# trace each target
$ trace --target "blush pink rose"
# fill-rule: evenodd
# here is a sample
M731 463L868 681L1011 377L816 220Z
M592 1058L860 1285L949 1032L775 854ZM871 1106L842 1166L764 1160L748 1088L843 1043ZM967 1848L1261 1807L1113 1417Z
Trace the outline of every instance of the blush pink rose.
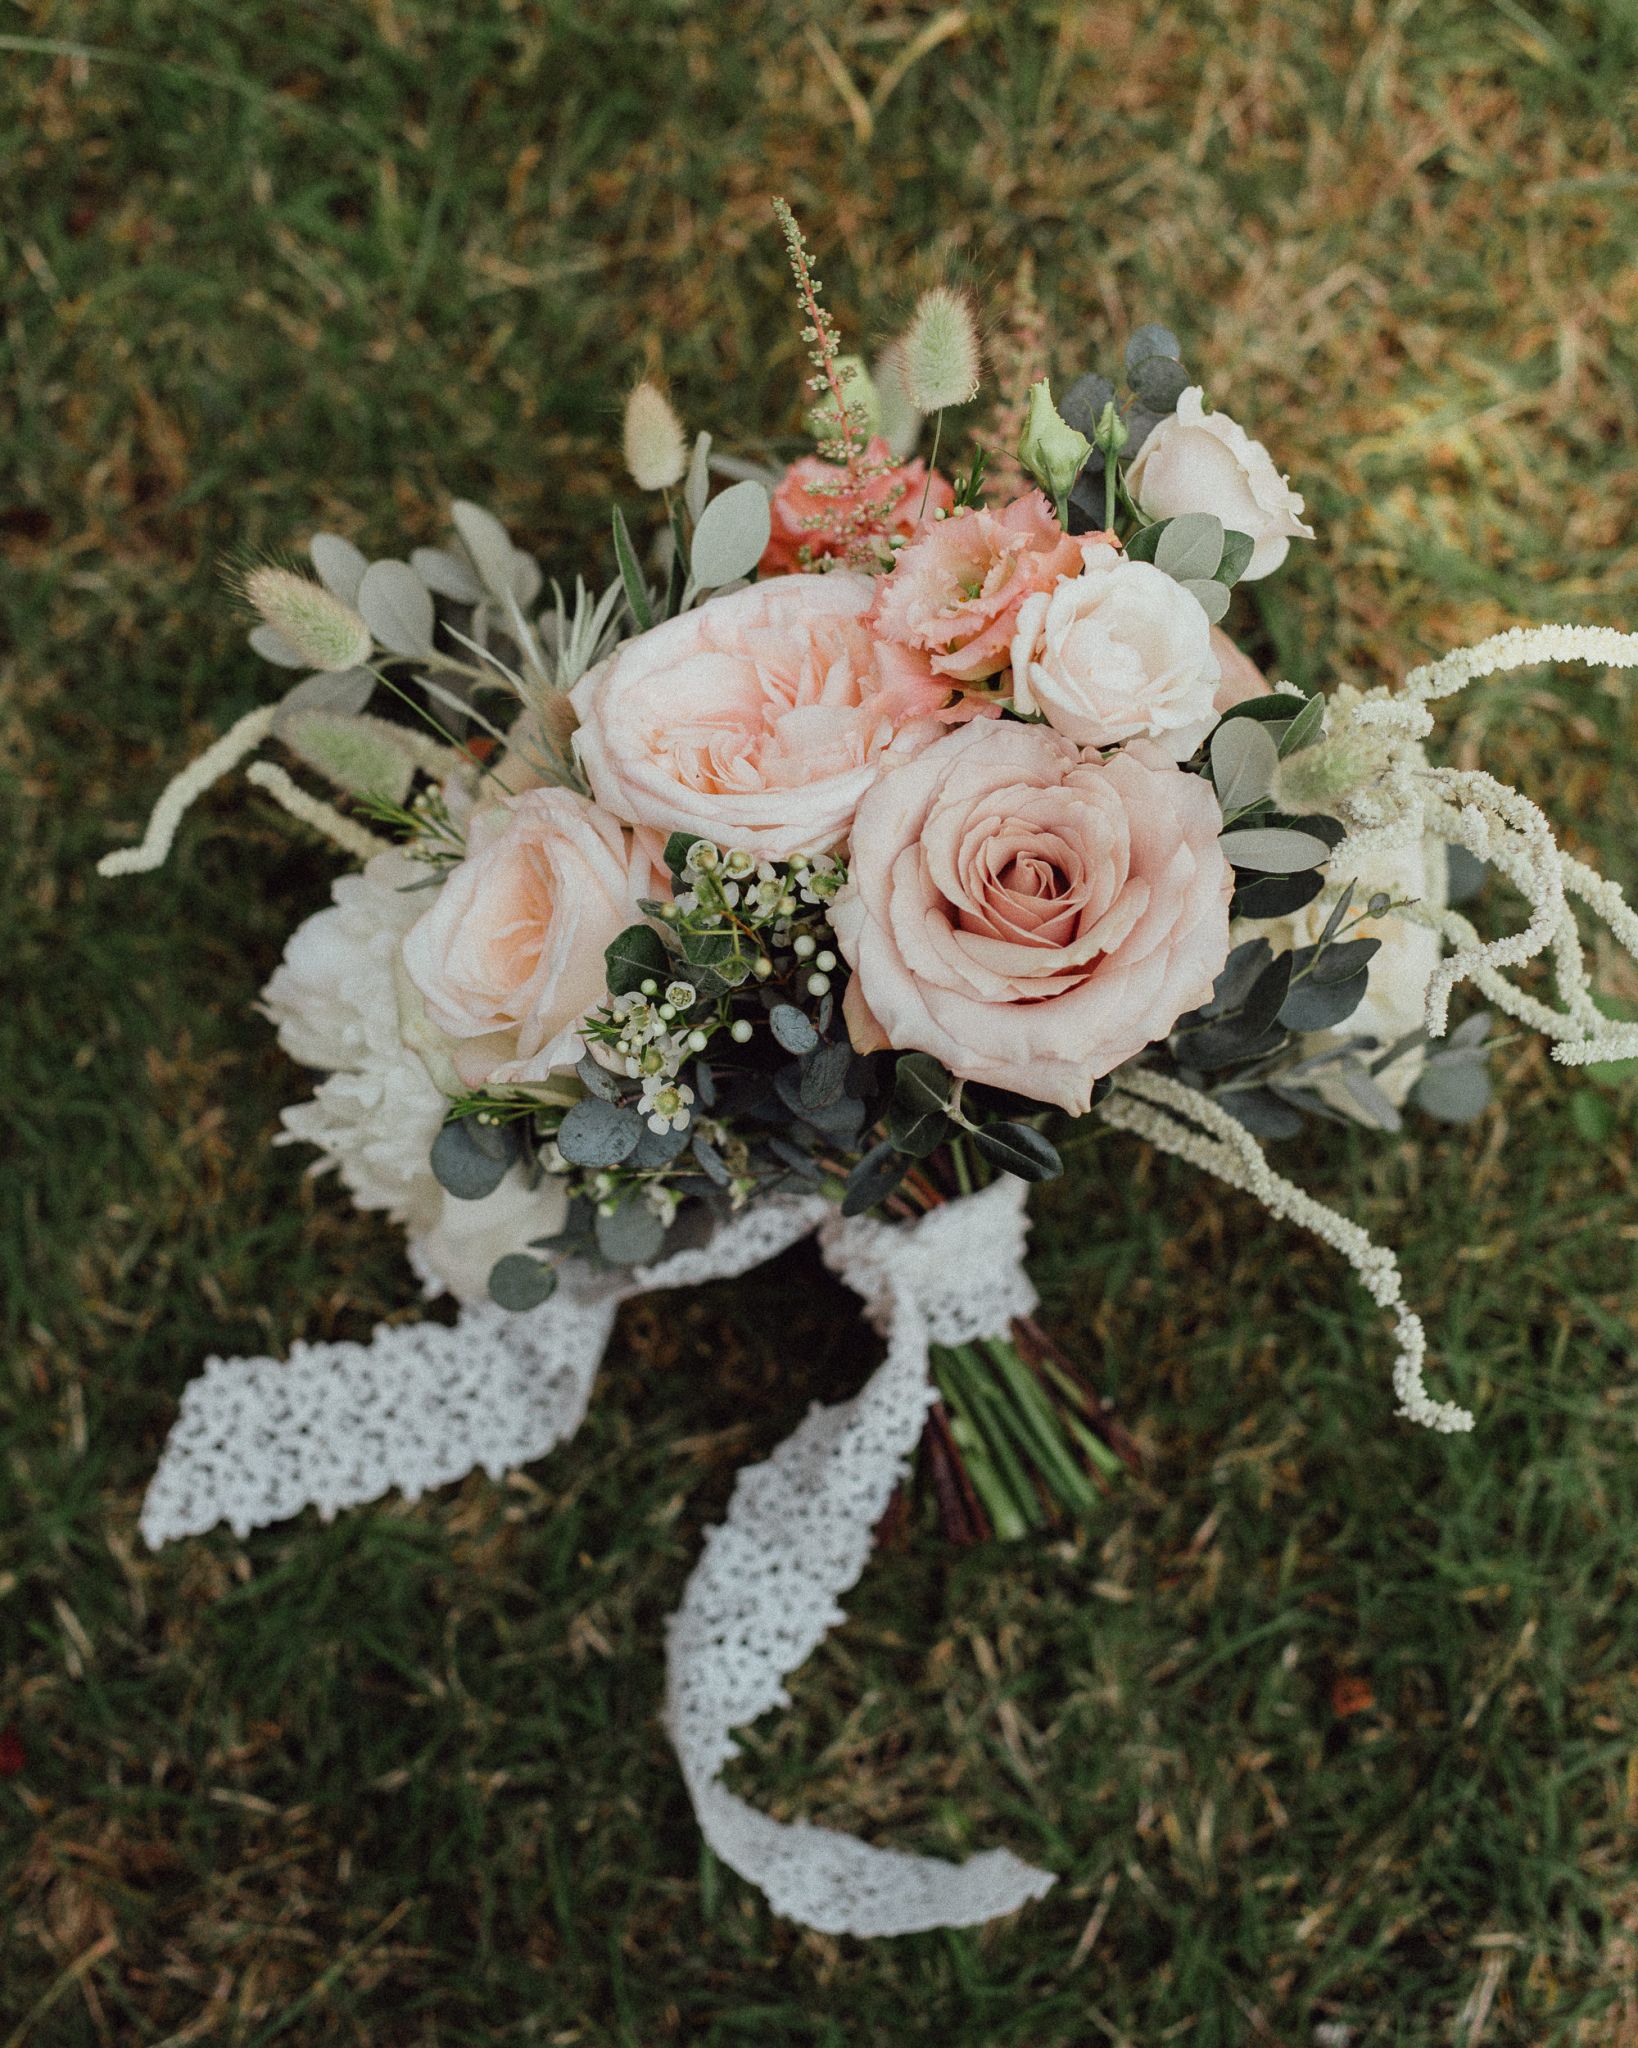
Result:
M492 1082L537 1082L577 1061L583 1050L579 1023L605 996L604 949L641 914L637 904L652 880L648 861L616 820L583 797L559 787L541 787L476 811L468 827L467 852L403 942L402 961L433 1025L447 1038L456 1072L471 1086Z
M962 727L880 781L860 806L851 844L849 877L831 913L838 944L853 970L844 1009L856 1049L925 1050L956 1075L1080 1113L1087 1111L1092 1084L1166 1034L1180 1015L1208 1000L1228 952L1232 871L1217 842L1223 820L1212 789L1143 739L1106 760L1043 726L1011 722Z
M898 555L891 573L880 584L875 615L877 629L886 639L926 654L936 672L962 684L980 683L1007 668L1018 611L1031 593L1051 591L1060 579L1081 571L1083 539L1064 534L1044 496L1036 490L997 511L968 507L925 529Z
M927 467L921 459L886 468L868 480L856 496L814 487L838 484L846 472L814 455L791 464L774 493L771 504L771 536L758 567L761 575L797 573L804 569L803 550L807 551L809 564L837 558L846 552L846 540L837 534L838 514L861 502L871 509L875 530L886 539L913 536L922 520L954 506L953 487L935 471L929 485ZM866 452L869 463L890 464L890 451L884 438L872 438Z
M1269 693L1270 686L1264 673L1220 627L1211 628L1211 646L1219 666L1219 680L1214 696L1214 709L1220 716L1241 703Z
M934 739L949 686L934 676L925 657L877 639L865 622L877 586L871 578L839 569L777 578L711 600L626 643L576 685L571 696L581 723L574 742L594 796L606 809L635 827L660 833L683 832L775 860L832 849L846 836L860 799L884 770Z

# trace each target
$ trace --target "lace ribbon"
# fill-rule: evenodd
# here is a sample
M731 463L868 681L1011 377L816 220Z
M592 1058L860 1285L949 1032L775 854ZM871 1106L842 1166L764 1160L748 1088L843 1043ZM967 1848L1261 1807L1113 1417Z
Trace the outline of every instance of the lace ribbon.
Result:
M454 1323L379 1328L370 1343L295 1344L288 1361L213 1358L189 1388L143 1507L141 1530L150 1547L227 1522L239 1535L315 1505L326 1517L397 1488L411 1498L480 1466L493 1477L542 1455L577 1429L620 1301L642 1292L742 1274L819 1226L824 1259L860 1296L886 1343L886 1357L857 1396L833 1407L817 1406L770 1458L740 1474L723 1525L711 1532L668 1632L666 1720L705 1839L724 1862L764 1892L776 1912L822 1931L870 1936L980 1923L1043 1895L1053 1878L1002 1850L959 1863L873 1847L828 1828L775 1821L725 1789L720 1774L737 1750L730 1731L789 1701L784 1682L844 1614L838 1600L861 1576L877 1525L915 1447L932 1394L927 1346L1000 1334L1037 1299L1023 1269L1026 1188L1010 1179L906 1226L840 1218L824 1198L762 1203L727 1225L707 1244L625 1278L569 1267L551 1301L527 1315L469 1306Z

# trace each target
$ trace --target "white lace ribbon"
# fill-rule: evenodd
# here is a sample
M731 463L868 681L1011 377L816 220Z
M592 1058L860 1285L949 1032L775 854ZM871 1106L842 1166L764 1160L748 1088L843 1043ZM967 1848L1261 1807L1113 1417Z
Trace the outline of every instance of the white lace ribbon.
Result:
M870 1936L980 1923L1043 1895L1053 1878L1001 1850L958 1863L873 1847L831 1829L773 1820L724 1788L720 1774L737 1750L730 1731L789 1701L783 1683L844 1614L838 1602L864 1570L876 1526L914 1450L932 1397L927 1346L1000 1334L1037 1299L1022 1266L1026 1224L1023 1184L1005 1180L908 1226L843 1220L823 1198L764 1203L733 1220L707 1244L624 1279L570 1267L551 1301L523 1316L469 1306L454 1324L381 1327L369 1343L295 1344L289 1359L212 1359L188 1389L143 1508L141 1531L151 1547L226 1522L239 1534L316 1505L325 1516L397 1489L412 1497L481 1466L494 1477L540 1456L579 1427L619 1301L637 1293L742 1274L821 1225L824 1258L859 1295L886 1342L886 1358L853 1400L815 1409L768 1460L740 1474L724 1524L710 1533L669 1632L666 1719L705 1838L724 1862L765 1892L775 1911L820 1930Z

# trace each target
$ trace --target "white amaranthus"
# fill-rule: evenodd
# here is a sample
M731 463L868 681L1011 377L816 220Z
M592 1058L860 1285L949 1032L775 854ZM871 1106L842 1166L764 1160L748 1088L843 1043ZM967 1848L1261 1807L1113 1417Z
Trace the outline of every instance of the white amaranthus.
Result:
M1465 1433L1475 1426L1471 1411L1430 1396L1422 1374L1428 1346L1423 1325L1404 1300L1402 1278L1394 1253L1377 1243L1358 1225L1273 1171L1255 1138L1234 1117L1207 1096L1173 1078L1139 1066L1122 1072L1116 1090L1100 1107L1103 1119L1257 1199L1271 1214L1307 1230L1341 1254L1354 1269L1373 1301L1393 1314L1399 1349L1392 1376L1403 1417L1441 1433Z

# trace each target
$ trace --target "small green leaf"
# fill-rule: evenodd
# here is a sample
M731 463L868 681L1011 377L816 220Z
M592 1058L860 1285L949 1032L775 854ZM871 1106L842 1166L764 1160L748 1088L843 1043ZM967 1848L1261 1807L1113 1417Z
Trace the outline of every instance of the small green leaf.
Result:
M712 589L752 574L767 546L771 531L770 497L764 485L749 479L733 484L706 505L695 527L689 569L696 588Z
M646 584L641 573L624 516L616 506L611 517L615 551L628 606L639 630L648 631L653 623L652 607Z
M598 1252L610 1263L627 1266L645 1265L657 1258L664 1245L665 1226L658 1214L641 1197L624 1201L612 1214L597 1213L595 1229Z
M1178 581L1213 577L1222 559L1225 545L1225 528L1215 515L1207 513L1185 513L1170 520L1160 538L1154 558L1156 566Z
M857 1216L874 1207L896 1188L909 1168L909 1160L896 1151L891 1141L884 1141L865 1152L848 1175L841 1207L842 1216Z
M1219 804L1227 817L1245 811L1271 792L1278 766L1278 751L1271 737L1257 722L1241 720L1220 722L1210 741L1209 756Z
M624 929L605 950L608 990L614 996L637 992L644 980L665 981L670 971L667 951L657 931L648 924L636 924Z
M1226 529L1224 537L1224 553L1215 573L1218 580L1231 587L1239 581L1249 565L1255 550L1255 544L1252 537L1235 529Z
M1002 1122L975 1128L971 1134L976 1148L991 1164L1026 1181L1037 1182L1056 1178L1063 1170L1061 1157L1053 1145L1030 1125Z
M905 1110L942 1113L948 1110L954 1088L953 1078L934 1056L923 1053L910 1053L900 1057L896 1063L894 1101Z
M819 1035L809 1017L794 1005L787 1003L775 1004L769 1013L769 1025L776 1042L787 1052L799 1056L812 1052L819 1042Z
M1331 850L1324 841L1308 833L1280 827L1262 827L1229 831L1221 836L1219 843L1225 855L1234 866L1271 874L1295 874L1314 869L1329 859Z
M1324 699L1318 692L1303 704L1278 739L1278 755L1283 759L1315 743L1324 735Z

